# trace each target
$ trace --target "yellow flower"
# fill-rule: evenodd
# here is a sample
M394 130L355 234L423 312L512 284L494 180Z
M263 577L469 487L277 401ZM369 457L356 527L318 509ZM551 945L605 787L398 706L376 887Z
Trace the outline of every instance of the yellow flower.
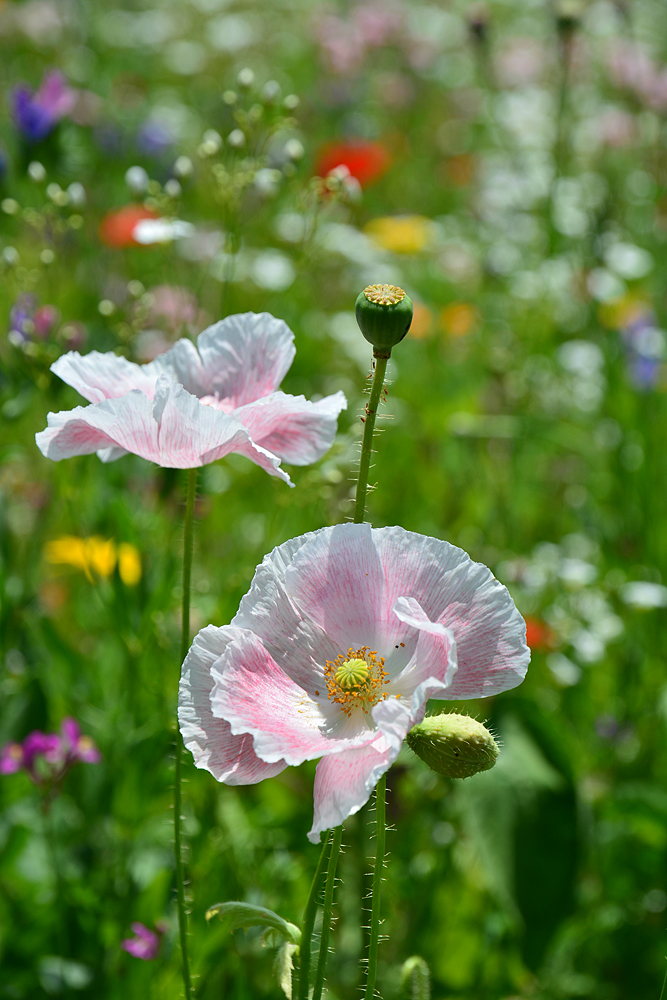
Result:
M138 550L135 546L128 543L121 543L118 547L118 562L119 574L123 583L127 586L136 586L140 581L142 574L142 568L140 554Z
M384 249L395 253L410 254L418 253L432 242L433 230L433 222L427 218L416 215L404 216L382 217L371 220L364 228L364 232L378 245Z
M99 576L108 577L113 574L117 560L121 580L128 586L135 586L141 577L141 562L138 550L128 543L120 543L117 553L115 541L98 536L93 536L86 538L79 538L75 536L64 536L46 543L44 550L44 556L47 562L54 564L69 565L84 572L89 582L94 582L93 571Z

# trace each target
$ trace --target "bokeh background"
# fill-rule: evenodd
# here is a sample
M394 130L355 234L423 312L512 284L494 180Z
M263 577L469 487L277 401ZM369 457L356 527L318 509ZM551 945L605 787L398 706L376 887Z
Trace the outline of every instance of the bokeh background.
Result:
M2 659L0 741L20 741L32 730L57 731L63 717L74 716L103 758L71 769L58 796L46 797L24 771L0 776L0 998L180 996L173 889L170 726L177 687L183 476L129 456L105 466L94 456L49 463L33 444L47 414L83 402L48 369L66 349L110 351L142 362L228 313L266 310L287 321L296 334L297 356L282 389L314 398L343 388L350 402L333 449L314 467L292 470L294 491L238 456L206 467L199 478L192 626L228 623L265 552L293 535L349 518L370 352L354 325L353 299L368 282L400 283L416 302L413 331L394 353L368 512L374 526L397 524L459 544L506 582L527 622L533 662L523 686L491 701L461 705L500 733L504 751L494 770L461 783L438 777L406 750L389 773L389 834L379 988L386 1000L401 997L401 963L417 953L431 966L434 1000L658 1000L665 970L667 887L666 471L667 9L661 0L350 2L215 0L4 0L0 5L0 569ZM260 936L205 923L205 908L227 898L260 903L299 923L319 850L308 843L314 764L251 787L227 788L186 764L185 804L193 954L200 1000L282 996ZM347 821L327 995L342 1000L358 996L373 842L369 808ZM144 962L120 948L135 920L162 931L159 955Z

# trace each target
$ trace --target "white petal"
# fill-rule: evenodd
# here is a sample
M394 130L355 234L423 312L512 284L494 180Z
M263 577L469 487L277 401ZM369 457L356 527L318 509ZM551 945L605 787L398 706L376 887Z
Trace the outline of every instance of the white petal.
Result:
M233 415L248 428L251 437L256 444L260 445L290 464L303 465L311 464L321 458L332 445L337 429L337 418L347 404L344 394L340 392L313 403L302 396L296 397L279 392L275 392L270 395L232 411Z

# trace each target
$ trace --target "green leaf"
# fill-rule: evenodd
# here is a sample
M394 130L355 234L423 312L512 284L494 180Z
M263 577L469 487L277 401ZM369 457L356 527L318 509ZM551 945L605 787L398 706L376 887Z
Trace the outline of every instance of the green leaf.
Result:
M297 946L300 942L301 932L297 926L285 920L274 912L266 908L252 904L238 901L229 901L212 905L206 912L207 921L217 915L227 924L230 932L240 928L255 926L264 926L278 932L288 941Z
M289 941L285 941L276 954L274 965L274 972L280 986L288 1000L291 1000L292 994L292 986L293 956L298 949L297 945Z

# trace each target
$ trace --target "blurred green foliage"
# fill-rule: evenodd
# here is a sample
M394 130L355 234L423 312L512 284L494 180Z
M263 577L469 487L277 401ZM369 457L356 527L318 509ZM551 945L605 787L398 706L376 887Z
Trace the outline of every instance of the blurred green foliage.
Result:
M534 661L521 688L482 704L439 704L489 720L504 748L495 769L460 783L437 777L406 749L388 775L390 831L379 988L386 1000L401 997L401 965L412 954L428 961L434 1000L657 1000L664 972L667 857L665 611L667 600L665 294L666 276L665 9L659 0L593 1L567 7L522 1L315 5L307 1L67 4L58 0L6 0L0 7L0 78L7 97L0 123L0 267L0 578L2 657L0 739L19 740L72 714L102 750L102 764L77 766L48 810L25 773L1 777L0 998L180 996L173 896L170 734L178 680L179 585L183 477L130 456L105 466L92 456L51 464L33 445L49 411L71 408L82 401L48 371L51 362L86 333L82 350L113 350L135 359L230 312L267 310L287 321L296 334L297 358L282 388L310 397L343 389L351 402L333 449L316 467L292 470L294 491L236 456L199 474L192 626L228 623L265 552L290 537L349 517L369 351L354 325L354 297L371 280L402 284L417 305L413 333L395 350L369 508L370 519L449 539L494 569L528 619ZM299 923L318 853L304 838L311 821L313 764L253 787L224 787L188 764L185 802L193 961L200 1000L281 996L258 932L229 932L203 915L217 900L244 899ZM372 807L346 822L328 986L332 998L356 997L366 940ZM44 544L65 535L100 536L138 547L144 572L137 586L46 562ZM54 66L80 91L76 110L39 143L27 144L10 116L11 89L24 80L33 90ZM195 224L196 236L167 245L118 248L102 245L97 228L105 212L146 198L156 211ZM362 192L311 181L322 142L360 140L383 143L391 165ZM169 926L158 959L144 963L120 949L133 920L151 927L165 918ZM25 293L57 308L60 318L44 337L16 329L16 304ZM190 309L155 310L156 288L188 289ZM129 166L143 166L152 185L137 195L123 179ZM82 183L87 202L57 194ZM36 161L47 170L42 182L26 171ZM236 82L243 67L254 69L253 84ZM246 146L228 140L240 128Z

